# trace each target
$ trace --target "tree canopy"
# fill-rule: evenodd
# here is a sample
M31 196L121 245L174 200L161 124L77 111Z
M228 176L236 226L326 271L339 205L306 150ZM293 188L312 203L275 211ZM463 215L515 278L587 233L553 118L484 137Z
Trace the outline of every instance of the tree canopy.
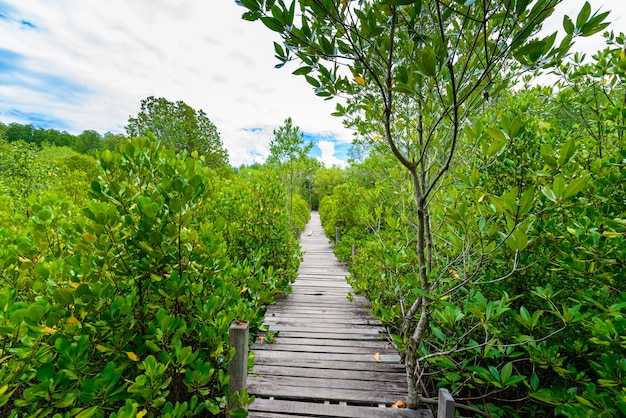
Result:
M158 141L165 146L173 146L180 150L190 152L196 152L205 158L205 163L210 167L217 168L228 164L228 153L224 147L216 127L202 110L197 111L182 101L172 102L164 98L158 98L151 96L141 101L141 108L136 117L130 117L125 130L130 137L146 136L148 132L152 132Z
M554 67L566 56L576 36L586 36L599 32L608 25L604 21L608 13L592 13L590 3L585 3L575 21L568 17L564 21L565 35L557 42L557 32L541 37L539 31L560 0L477 1L427 0L384 0L380 1L306 0L286 2L282 0L240 0L248 10L242 18L259 21L282 37L283 43L273 43L280 67L293 60L301 65L292 73L306 77L317 95L326 98L344 96L347 103L337 105L337 115L347 117L360 136L372 142L384 142L387 150L406 170L412 195L411 208L402 221L414 228L411 242L416 253L410 296L401 295L402 324L397 334L402 337L409 388L408 405L414 407L422 401L420 385L423 361L432 354L419 350L426 344L434 344L427 334L432 328L432 307L440 297L448 297L471 283L490 258L490 247L483 242L472 248L472 237L453 246L458 252L450 256L453 262L437 257L451 246L450 240L438 240L435 232L444 227L446 220L432 213L438 192L450 185L444 182L457 161L462 136L490 98L495 98L525 71ZM519 216L507 214L509 222L504 232L508 244L521 252L528 244ZM487 134L494 139L494 148L505 146L506 136L492 128L485 131L479 127L476 136ZM464 272L461 286L457 283L441 286L441 277L451 270ZM509 200L528 200L534 191L520 188L505 197ZM523 126L520 122L509 130L513 138Z

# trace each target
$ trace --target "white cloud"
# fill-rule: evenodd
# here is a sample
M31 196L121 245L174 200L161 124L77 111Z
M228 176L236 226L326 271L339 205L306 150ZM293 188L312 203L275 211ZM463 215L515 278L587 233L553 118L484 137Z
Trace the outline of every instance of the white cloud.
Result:
M245 9L236 5L234 0L205 1L199 0L110 0L103 2L76 0L9 0L0 3L9 18L0 18L0 39L4 40L0 51L12 51L21 55L20 70L10 74L0 74L0 120L6 123L14 121L28 123L27 119L19 120L19 114L45 115L50 119L59 121L59 128L75 133L87 130L121 132L129 117L139 111L140 101L150 95L183 101L197 109L203 109L218 128L234 165L259 161L266 156L271 133L289 116L303 132L318 135L332 134L335 142L349 142L352 134L343 127L340 119L331 116L335 104L317 97L303 78L290 75L296 64L276 70L273 43L279 38L259 22L247 22L240 18ZM623 20L626 14L626 1L591 0L592 8L614 9L613 17ZM585 48L594 51L604 47L602 39L595 36ZM325 163L337 163L335 153L329 144L323 157ZM48 85L23 82L29 75ZM580 9L583 1L562 3ZM615 23L612 27L616 30L625 26ZM561 15L555 19L559 27ZM574 15L578 10L567 10Z
M316 159L321 162L327 167L338 166L342 168L346 166L346 162L340 159L335 156L335 143L328 141L319 141L317 145L321 149L322 155Z
M316 97L304 79L290 74L292 69L275 69L273 42L278 39L259 22L250 23L240 18L245 10L231 1L191 1L159 0L88 2L77 0L60 0L52 4L43 0L14 0L14 19L30 21L37 29L28 30L0 21L0 33L4 48L24 55L24 67L31 71L37 70L66 79L89 90L75 103L64 103L62 97L45 97L41 90L24 90L24 85L1 86L0 119L6 123L14 121L27 123L27 120L6 120L12 109L18 109L24 114L44 113L60 121L67 121L68 130L76 134L86 129L121 132L129 117L138 113L141 99L151 95L175 101L182 100L196 109L203 109L218 128L234 165L256 162L267 155L268 137L288 116L306 133L332 132L338 137L349 137L350 133L342 126L340 119L330 116L335 105Z

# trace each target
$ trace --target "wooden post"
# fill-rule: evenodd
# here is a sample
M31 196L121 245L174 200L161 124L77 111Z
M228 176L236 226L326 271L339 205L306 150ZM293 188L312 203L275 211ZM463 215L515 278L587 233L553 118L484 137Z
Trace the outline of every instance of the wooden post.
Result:
M230 361L229 365L230 385L230 395L236 392L247 388L247 382L248 352L249 328L249 321L233 321L229 330L229 343L231 348L235 348L236 352L234 357Z
M335 246L336 244L336 247L339 243L340 237L340 227L336 227Z
M301 235L301 231L300 227L296 227L295 232L297 240L298 239L300 239Z
M439 388L438 405L438 409L437 418L454 418L455 412L455 405L454 400L452 396L448 390L444 388Z
M352 246L352 259L353 261L356 256L357 254L357 246L358 245L354 244Z

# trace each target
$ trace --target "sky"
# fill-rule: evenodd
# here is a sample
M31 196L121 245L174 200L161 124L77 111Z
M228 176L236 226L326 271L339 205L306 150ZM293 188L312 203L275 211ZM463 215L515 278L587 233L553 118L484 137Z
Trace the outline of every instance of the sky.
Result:
M336 103L317 97L303 77L291 75L296 65L275 69L273 42L280 39L259 22L248 22L241 19L244 9L231 0L118 0L96 1L74 0L0 0L0 121L6 124L14 122L67 131L76 135L86 130L122 133L129 117L139 113L141 100L149 96L164 97L171 101L181 100L196 109L202 109L216 126L233 165L261 163L267 158L273 133L289 117L315 146L311 154L328 166L345 166L353 132L343 127L341 119L331 116ZM626 31L626 0L591 0L592 9L613 10L611 30ZM575 17L584 0L564 0L552 20L559 27L564 13ZM578 50L594 52L604 47L604 41L598 36L578 43Z

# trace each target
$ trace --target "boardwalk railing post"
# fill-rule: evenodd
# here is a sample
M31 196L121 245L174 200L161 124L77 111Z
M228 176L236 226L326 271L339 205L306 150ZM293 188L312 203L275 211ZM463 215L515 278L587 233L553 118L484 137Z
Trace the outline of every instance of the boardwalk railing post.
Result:
M438 405L438 409L437 418L454 418L455 412L455 405L454 400L452 396L448 390L444 388L439 388Z
M354 258L355 258L357 254L358 248L356 244L353 244L352 247L352 253L351 251L352 256L352 260L354 260Z
M339 243L340 237L340 227L336 227L335 244L336 247Z
M301 235L301 231L300 227L296 227L295 230L296 238L299 239L300 239Z
M230 386L230 395L247 387L248 346L249 332L249 321L234 321L231 325L229 331L229 343L231 348L236 348L235 356L231 359L229 364Z

